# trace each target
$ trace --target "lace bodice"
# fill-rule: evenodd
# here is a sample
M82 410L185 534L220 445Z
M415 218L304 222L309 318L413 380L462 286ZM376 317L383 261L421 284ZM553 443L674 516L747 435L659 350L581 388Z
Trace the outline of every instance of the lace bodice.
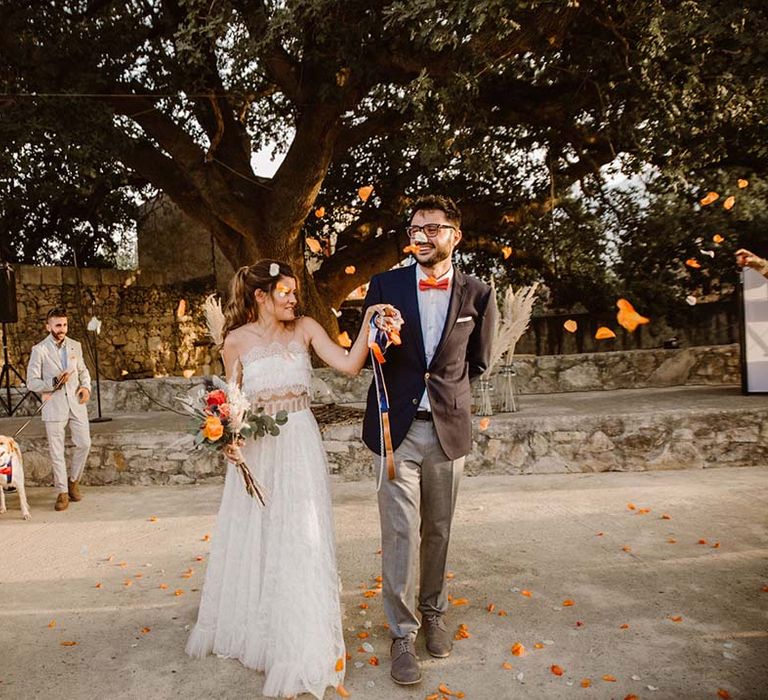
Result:
M242 385L244 393L254 402L262 402L275 399L306 395L311 395L312 372L310 357L306 347L299 341L293 340L286 344L275 341L266 346L253 348L239 358L242 364Z

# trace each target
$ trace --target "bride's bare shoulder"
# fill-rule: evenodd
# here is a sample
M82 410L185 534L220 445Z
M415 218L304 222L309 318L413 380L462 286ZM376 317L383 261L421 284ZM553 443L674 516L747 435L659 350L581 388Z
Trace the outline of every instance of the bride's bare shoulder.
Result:
M241 326L227 333L222 347L222 351L225 356L231 356L236 357L242 354L252 342L252 337L245 327ZM248 336L251 336L250 341Z

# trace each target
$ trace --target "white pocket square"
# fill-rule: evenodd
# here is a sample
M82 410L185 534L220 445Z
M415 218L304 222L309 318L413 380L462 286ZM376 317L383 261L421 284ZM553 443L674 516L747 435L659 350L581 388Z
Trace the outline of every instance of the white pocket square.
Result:
M473 320L473 317L469 316L465 316L457 319L456 323L458 323L469 322Z

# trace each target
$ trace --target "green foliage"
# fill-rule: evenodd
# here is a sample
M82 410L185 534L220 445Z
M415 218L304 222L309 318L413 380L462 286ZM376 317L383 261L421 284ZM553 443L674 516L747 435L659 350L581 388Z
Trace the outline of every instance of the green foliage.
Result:
M277 254L301 268L306 237L334 239L337 253L313 258L314 280L305 279L305 291L316 284L330 306L373 273L402 259L402 228L411 198L428 189L456 197L465 212L463 262L482 275L498 274L501 285L545 281L555 307L583 306L596 312L611 305L616 294L632 292L653 307L678 303L683 293L717 294L733 283L725 252L702 272L679 267L698 248L690 226L709 213L690 209L700 192L748 173L756 184L765 176L768 151L768 19L761 0L616 2L549 0L295 0L280 3L252 0L175 0L168 2L49 0L38 3L5 3L0 9L3 99L0 135L3 184L2 230L20 260L63 261L73 251L93 265L115 258L115 231L128 230L135 215L135 195L161 190L210 231L234 265ZM765 222L761 206L746 198L722 223L736 224L733 237L752 241ZM618 163L628 177L652 171L655 185L639 196L605 187L605 168ZM252 153L269 146L288 154L274 178L259 178L251 166ZM375 194L364 204L355 193L369 183ZM357 277L342 274L349 263L359 267ZM514 249L508 261L500 255L502 245ZM318 205L326 210L322 219L311 214ZM754 220L738 219L750 206Z

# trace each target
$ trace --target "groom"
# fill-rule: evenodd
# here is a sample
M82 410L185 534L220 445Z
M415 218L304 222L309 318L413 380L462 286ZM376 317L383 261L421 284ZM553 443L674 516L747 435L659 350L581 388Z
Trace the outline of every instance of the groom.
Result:
M496 315L496 306L491 287L453 267L452 254L461 239L461 215L454 201L444 196L424 196L415 203L407 230L418 265L399 268L373 277L363 306L387 302L401 311L404 321L401 346L391 346L382 367L389 400L389 413L396 471L393 481L384 475L378 497L382 537L382 558L384 607L393 641L391 649L391 676L396 683L409 686L422 680L414 643L420 626L425 627L427 651L434 657L448 657L453 646L444 618L448 606L445 585L446 563L452 517L465 456L471 450L470 383L487 369ZM382 440L376 391L373 384L369 390L362 437L372 451L380 455ZM418 616L415 610L418 586Z

